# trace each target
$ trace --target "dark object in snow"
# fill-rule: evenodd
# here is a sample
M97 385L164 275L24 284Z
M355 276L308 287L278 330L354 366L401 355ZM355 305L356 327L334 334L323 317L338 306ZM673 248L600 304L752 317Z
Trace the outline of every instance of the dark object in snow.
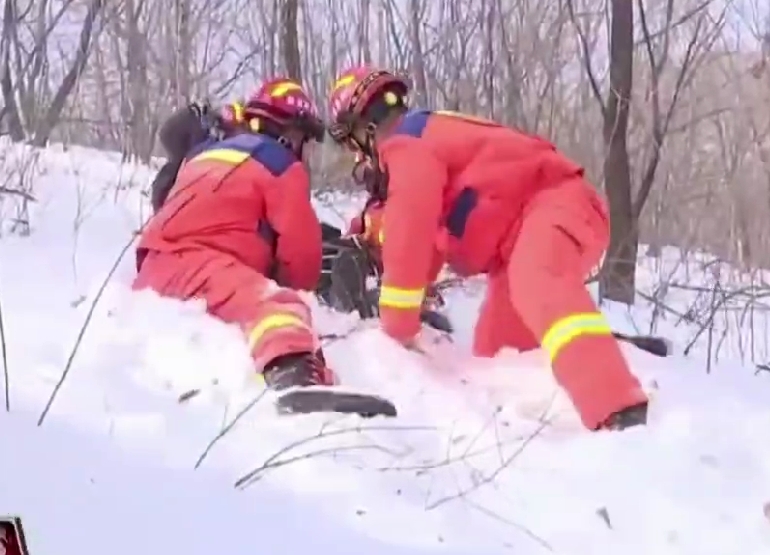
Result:
M648 403L644 402L627 408L617 412L610 416L603 424L599 426L599 430L616 431L621 431L636 426L647 425Z
M200 389L195 388L187 391L181 394L178 399L178 403L182 404L190 400L195 397L201 393Z
M322 223L323 253L322 274L315 292L320 300L337 311L346 313L356 311L363 318L371 318L376 316L376 296L372 299L366 285L367 276L378 278L378 274L365 249L354 239L342 236L342 232L338 228L326 223Z
M323 252L322 275L315 292L322 302L337 311L345 313L357 312L363 320L378 317L379 271L377 265L365 248L354 239L343 237L340 229L322 222ZM421 314L421 322L437 330L451 334L455 330L448 317L437 310L424 309ZM367 286L367 280L370 276L377 283Z
M311 388L303 387L291 389L280 395L276 401L276 407L279 413L284 415L332 412L347 414L357 414L362 417L369 418L376 416L384 416L393 417L397 416L397 409L393 403L382 397L364 393L359 393L335 389L335 386L319 386Z
M426 309L422 311L420 316L423 323L439 331L450 334L454 332L454 328L448 317L440 312L432 310Z
M611 522L608 510L604 507L600 507L596 512L597 516L602 519L609 529L613 529Z
M656 356L663 357L670 356L671 352L670 342L663 337L647 335L627 335L620 332L613 332L613 336L618 340L630 343L638 348Z

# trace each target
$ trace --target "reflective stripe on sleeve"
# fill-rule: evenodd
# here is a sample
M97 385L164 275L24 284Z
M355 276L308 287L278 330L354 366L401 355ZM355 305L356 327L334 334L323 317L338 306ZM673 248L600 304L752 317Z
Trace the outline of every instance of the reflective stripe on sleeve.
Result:
M380 307L403 309L412 309L421 307L425 294L425 288L415 289L410 289L387 286L382 286L380 291L379 302Z
M612 331L604 316L598 312L580 313L567 316L556 321L546 332L541 342L542 346L549 355L549 359L553 362L564 347L579 337L587 335L611 335Z

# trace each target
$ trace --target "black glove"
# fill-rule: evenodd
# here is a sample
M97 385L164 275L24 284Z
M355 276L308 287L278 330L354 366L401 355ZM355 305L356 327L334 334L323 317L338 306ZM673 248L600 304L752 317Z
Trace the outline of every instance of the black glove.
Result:
M427 309L423 309L420 315L421 322L437 330L450 334L454 332L454 328L451 322L447 316L434 310Z

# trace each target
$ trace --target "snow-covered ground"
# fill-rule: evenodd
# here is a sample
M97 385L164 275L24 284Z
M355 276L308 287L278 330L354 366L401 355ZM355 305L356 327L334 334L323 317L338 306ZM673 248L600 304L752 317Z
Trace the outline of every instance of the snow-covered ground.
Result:
M147 168L119 164L118 157L87 150L54 148L38 154L5 147L1 156L0 186L31 186L37 201L30 205L28 235L20 237L17 204L6 197L0 206L0 301L6 346L9 413L0 412L0 514L22 515L32 555L159 553L354 553L558 554L581 555L767 555L770 551L770 522L763 512L770 499L770 381L737 364L731 350L709 376L705 373L708 344L700 342L690 356L658 359L629 347L625 349L635 371L655 394L650 426L621 433L590 434L581 430L574 413L557 389L540 353L503 353L496 360L477 362L468 355L468 341L480 292L472 287L448 293L452 316L459 329L455 343L436 343L429 358L398 349L375 329L316 306L318 330L345 336L327 344L327 355L343 380L390 396L401 409L398 420L366 420L336 416L274 417L251 375L247 352L238 331L208 318L200 307L127 291L133 272L132 235L148 211L137 191L153 174ZM648 328L653 321L684 350L699 325L658 318L644 303L632 311L610 308L607 313L619 329ZM643 261L640 282L651 292L669 267L664 260ZM325 219L349 215L356 206L338 197L331 208L318 202ZM665 305L684 312L691 300L667 291ZM182 405L176 399L193 387L204 393Z

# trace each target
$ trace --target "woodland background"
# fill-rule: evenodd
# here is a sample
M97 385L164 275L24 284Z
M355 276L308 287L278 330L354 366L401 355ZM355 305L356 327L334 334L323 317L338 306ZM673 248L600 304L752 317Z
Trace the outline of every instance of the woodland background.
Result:
M414 84L412 105L464 111L493 118L525 131L543 135L584 166L610 201L613 241L600 276L603 295L630 303L636 294L634 279L639 242L649 245L648 255L665 244L710 252L744 269L770 267L770 9L763 0L262 0L3 0L0 46L0 132L13 140L42 147L50 141L118 150L127 158L146 162L159 153L155 134L164 117L191 98L208 98L214 103L246 93L264 76L280 73L302 80L325 111L324 96L336 72L352 64L373 63L410 73ZM348 187L349 162L327 143L316 153L314 180L317 187ZM0 195L16 194L6 186Z

